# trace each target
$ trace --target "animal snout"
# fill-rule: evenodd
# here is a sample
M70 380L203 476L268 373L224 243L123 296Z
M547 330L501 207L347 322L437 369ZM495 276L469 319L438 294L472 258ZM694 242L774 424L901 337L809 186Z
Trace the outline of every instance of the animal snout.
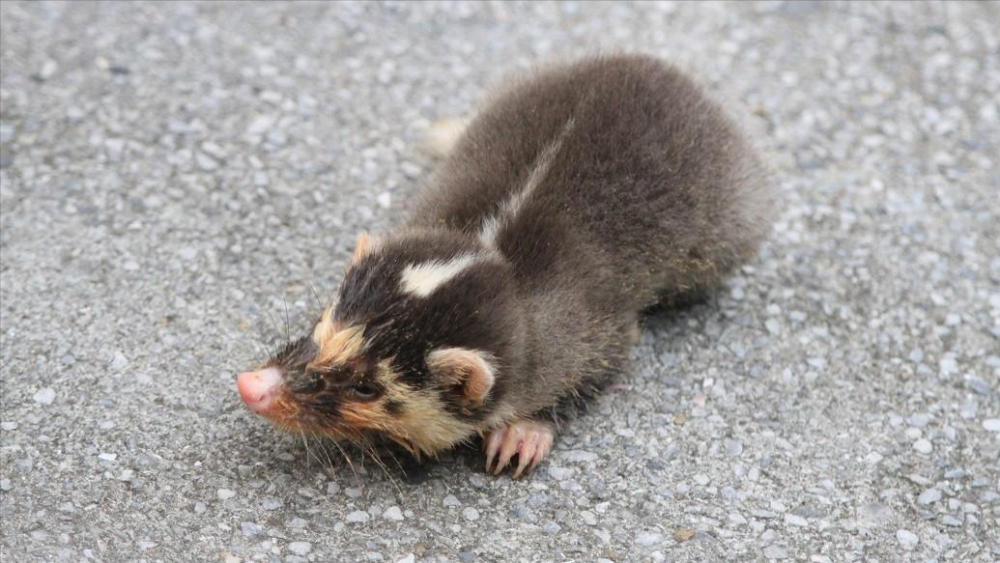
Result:
M282 384L282 377L280 371L276 368L271 367L257 371L240 373L237 377L237 383L240 396L250 410L262 416L268 416L272 411Z

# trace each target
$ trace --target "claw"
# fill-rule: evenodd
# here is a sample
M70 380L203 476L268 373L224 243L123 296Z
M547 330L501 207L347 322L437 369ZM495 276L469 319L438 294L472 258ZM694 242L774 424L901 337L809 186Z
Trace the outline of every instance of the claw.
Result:
M538 447L538 437L533 433L529 433L518 452L518 465L513 474L513 479L518 479L524 470L534 458Z
M513 456L518 450L524 436L524 430L517 425L512 425L508 427L500 452L500 456L494 471L494 475L498 475L508 464Z
M529 468L529 472L533 472L540 461L547 456L551 449L553 438L552 434L545 435Z
M496 456L503 441L504 436L506 432L506 427L504 427L491 432L485 444L486 454L486 460L485 471L489 473L493 464L494 459Z
M497 428L491 431L485 442L486 458L486 472L497 475L507 468L514 455L519 457L512 477L516 479L531 472L550 451L554 438L554 433L551 425L533 421L517 421L506 426Z

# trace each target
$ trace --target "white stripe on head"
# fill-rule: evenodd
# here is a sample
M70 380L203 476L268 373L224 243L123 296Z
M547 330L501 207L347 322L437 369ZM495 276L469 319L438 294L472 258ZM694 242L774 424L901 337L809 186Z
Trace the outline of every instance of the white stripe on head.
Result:
M446 261L434 260L418 264L412 264L405 267L401 277L401 291L420 297L427 297L442 285L458 275L464 270L475 263L478 258L476 254L464 254Z

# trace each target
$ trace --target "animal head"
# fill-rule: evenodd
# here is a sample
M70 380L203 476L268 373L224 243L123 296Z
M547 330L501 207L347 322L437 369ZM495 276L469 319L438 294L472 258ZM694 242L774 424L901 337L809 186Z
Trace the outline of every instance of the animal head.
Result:
M287 430L325 435L335 439L360 440L374 434L391 439L417 455L432 455L470 437L479 430L505 392L503 373L511 361L520 329L507 264L476 240L451 233L415 232L378 242L362 234L334 303L324 310L307 335L291 343L257 370L238 375L239 392L249 408Z

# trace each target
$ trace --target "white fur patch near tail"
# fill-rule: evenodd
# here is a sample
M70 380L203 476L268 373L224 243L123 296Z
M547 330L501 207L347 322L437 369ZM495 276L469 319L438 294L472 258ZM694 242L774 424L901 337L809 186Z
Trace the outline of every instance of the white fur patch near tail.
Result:
M426 151L435 156L442 157L446 156L450 153L464 133L469 123L468 119L452 118L450 119L443 119L433 122L430 128L425 135L423 142L423 146Z

